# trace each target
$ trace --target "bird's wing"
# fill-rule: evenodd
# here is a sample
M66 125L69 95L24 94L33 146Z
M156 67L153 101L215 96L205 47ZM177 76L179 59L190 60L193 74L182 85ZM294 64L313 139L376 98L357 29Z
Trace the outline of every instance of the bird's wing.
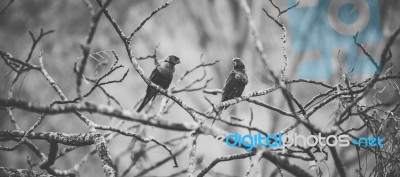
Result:
M172 77L169 77L162 74L159 69L160 69L161 65L157 65L153 70L149 77L149 80L155 84L158 85L164 89L167 89L169 86L172 80ZM144 107L150 100L154 100L158 93L158 91L154 88L150 86L148 86L146 92L146 94L142 103L138 109L137 112L140 112Z
M243 93L246 83L243 83L241 79L238 79L238 77L244 77L242 76L237 76L237 75L241 74L235 71L231 71L231 72L226 80L223 90L221 101L222 102L239 96Z
M151 81L156 84L160 86L164 89L168 89L169 86L172 81L172 77L166 76L164 75L160 72L158 67L156 67L153 71L151 75Z
M158 71L158 67L160 67L160 64L157 64L155 68L153 70L149 77L149 81L150 79L151 81L154 76Z

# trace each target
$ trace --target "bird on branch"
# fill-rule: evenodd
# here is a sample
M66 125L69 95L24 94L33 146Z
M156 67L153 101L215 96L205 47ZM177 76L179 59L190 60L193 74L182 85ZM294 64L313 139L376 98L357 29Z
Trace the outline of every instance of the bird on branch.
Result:
M245 67L244 62L241 58L235 58L231 61L233 62L233 69L226 80L223 88L222 91L221 103L228 100L232 99L236 97L240 97L242 94L248 82L248 76L247 76ZM224 109L227 107L223 107L219 109L217 113L217 117L219 117ZM212 124L215 124L214 123L216 119L214 119Z
M179 64L180 63L180 59L173 55L169 55L171 56L166 57L164 61L157 65L150 75L149 80L155 84L158 85L164 89L168 89L169 86L173 78L173 77L175 70L175 65ZM157 89L154 88L149 85L147 88L146 92L146 96L145 96L143 101L137 110L139 113L150 100L154 100L158 93Z

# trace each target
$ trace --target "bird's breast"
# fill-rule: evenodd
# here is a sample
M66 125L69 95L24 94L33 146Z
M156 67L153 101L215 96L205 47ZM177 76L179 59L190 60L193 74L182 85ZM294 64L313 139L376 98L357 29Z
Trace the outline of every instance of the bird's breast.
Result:
M172 78L175 70L175 68L170 66L162 66L158 68L158 70L163 76L168 78Z

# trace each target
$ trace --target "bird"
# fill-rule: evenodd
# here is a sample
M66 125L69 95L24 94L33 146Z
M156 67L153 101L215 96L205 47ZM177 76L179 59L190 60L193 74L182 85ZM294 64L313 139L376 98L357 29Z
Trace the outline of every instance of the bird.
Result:
M232 61L233 65L233 69L228 76L225 82L224 86L222 90L221 103L228 100L232 99L236 97L240 97L244 91L245 87L248 83L248 77L246 73L245 65L243 59L239 58L234 58ZM218 110L217 115L218 117L226 107L223 107ZM214 119L212 124L215 124L214 123L216 119Z
M175 70L175 65L180 64L180 60L177 56L173 55L170 55L165 58L163 62L159 63L153 70L149 78L150 81L164 89L168 89L171 82L172 81ZM158 93L157 89L153 88L149 84L146 91L146 94L141 104L137 110L138 114L141 111L150 100L154 100Z

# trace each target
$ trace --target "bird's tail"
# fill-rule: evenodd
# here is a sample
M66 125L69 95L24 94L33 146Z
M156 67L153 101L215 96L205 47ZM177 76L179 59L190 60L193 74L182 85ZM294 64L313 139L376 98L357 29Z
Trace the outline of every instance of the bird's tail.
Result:
M151 96L147 95L146 95L143 101L137 110L138 113L141 112L141 111L145 106L152 98Z

